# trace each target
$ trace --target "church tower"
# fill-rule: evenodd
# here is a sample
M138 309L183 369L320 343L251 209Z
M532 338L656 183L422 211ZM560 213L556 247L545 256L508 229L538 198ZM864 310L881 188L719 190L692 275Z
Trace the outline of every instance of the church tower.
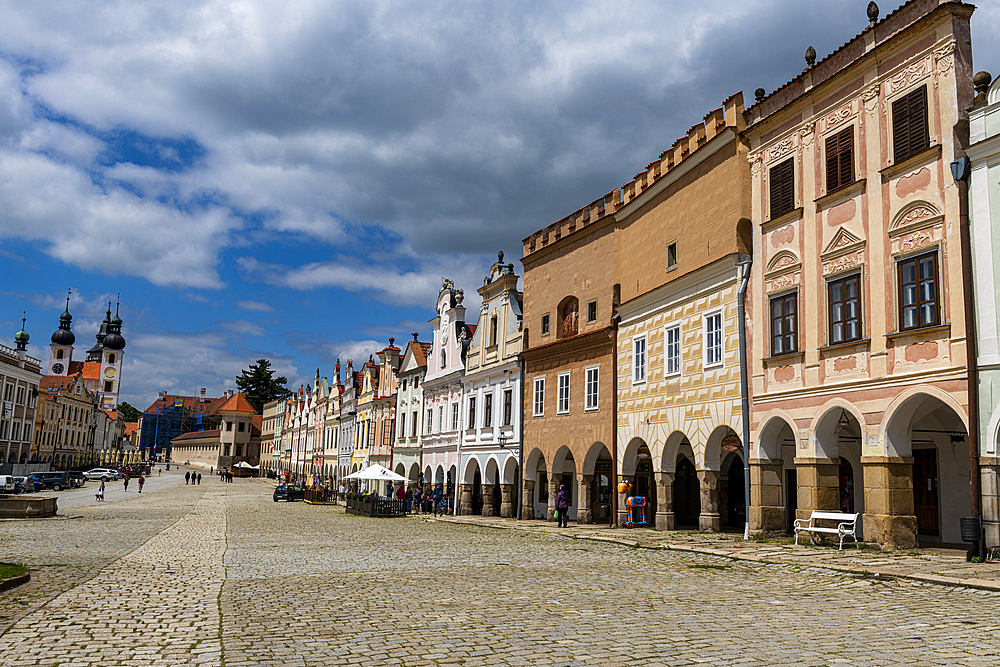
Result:
M51 335L50 357L47 369L48 374L59 376L64 376L68 375L74 347L75 337L71 329L72 317L68 309L70 298L67 295L66 307L60 318L59 328Z
M98 389L102 407L109 409L116 409L119 401L119 389L124 349L126 342L121 334L122 320L118 314L120 303L116 303L115 316L108 321L107 331L101 342L102 346L100 361L100 385ZM110 317L110 307L107 313Z

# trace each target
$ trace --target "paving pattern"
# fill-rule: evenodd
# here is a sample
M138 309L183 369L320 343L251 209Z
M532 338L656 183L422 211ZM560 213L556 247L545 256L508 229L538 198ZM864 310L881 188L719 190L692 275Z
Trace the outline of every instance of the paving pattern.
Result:
M0 560L28 562L36 581L0 596L0 665L697 665L995 665L1000 659L1000 593L906 581L871 581L828 569L795 564L739 562L707 555L631 548L560 536L427 521L419 518L373 520L347 516L337 507L274 503L264 481L223 484L214 479L200 487L171 486L121 502L80 509L74 519L0 523Z

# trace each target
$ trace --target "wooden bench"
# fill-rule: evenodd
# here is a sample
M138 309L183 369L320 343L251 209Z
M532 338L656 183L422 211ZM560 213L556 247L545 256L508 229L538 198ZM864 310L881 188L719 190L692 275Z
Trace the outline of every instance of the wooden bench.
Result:
M832 512L812 511L809 519L798 519L794 520L795 544L797 545L800 532L808 533L812 544L815 544L815 536L825 534L837 535L839 539L839 550L843 547L844 538L850 536L857 546L856 530L859 514L840 513ZM820 521L837 522L836 527L823 527L816 524Z

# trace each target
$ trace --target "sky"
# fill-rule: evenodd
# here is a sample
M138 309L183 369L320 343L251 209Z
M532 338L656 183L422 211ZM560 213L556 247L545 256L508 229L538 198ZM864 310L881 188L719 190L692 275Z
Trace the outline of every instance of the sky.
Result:
M757 87L772 91L802 71L808 45L823 57L867 27L866 1L732 0L629 2L286 0L105 2L0 0L0 319L0 336L9 347L26 311L30 355L48 360L48 344L69 289L79 356L89 348L109 302L120 298L125 350L121 398L143 410L159 392L220 395L254 359L267 358L293 389L311 381L317 368L329 378L336 360L362 362L389 342L430 337L429 321L443 276L465 290L470 321L479 310L475 292L501 249L520 271L521 239L627 182L728 96L742 90L748 105ZM1000 0L983 0L973 17L974 68L1000 72ZM900 3L882 2L883 17Z

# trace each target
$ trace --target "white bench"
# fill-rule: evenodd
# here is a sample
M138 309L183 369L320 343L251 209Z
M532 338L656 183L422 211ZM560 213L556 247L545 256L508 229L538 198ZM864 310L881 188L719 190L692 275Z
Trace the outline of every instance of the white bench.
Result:
M808 533L812 544L816 544L814 536L824 534L838 535L839 539L839 550L843 547L844 538L850 536L857 546L856 530L859 514L840 513L832 512L812 511L809 519L798 519L794 520L795 544L797 545L800 532ZM822 527L816 524L820 521L837 522L837 527Z

